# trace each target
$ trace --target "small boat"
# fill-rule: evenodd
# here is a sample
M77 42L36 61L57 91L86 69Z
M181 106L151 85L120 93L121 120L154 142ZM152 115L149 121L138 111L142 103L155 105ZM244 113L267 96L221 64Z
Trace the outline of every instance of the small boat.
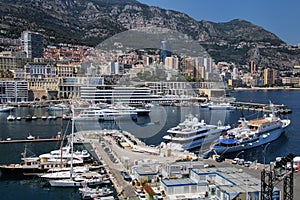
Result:
M20 121L22 118L18 116L17 118L16 116L16 120Z
M32 117L32 120L36 120L37 118L36 114L35 116L34 114Z
M103 197L95 197L94 200L112 200L116 199L112 196L107 196Z
M45 107L48 109L46 110L52 111L56 111L69 110L69 107L66 105L62 103L63 104L52 105L54 106Z
M49 120L56 120L57 118L57 117L53 115L54 116L50 115L48 117Z
M31 121L32 120L32 116L30 115L26 115L25 118L26 121Z
M29 137L28 135L27 138L28 140L32 140L36 138L29 133Z
M14 121L16 118L14 115L10 114L7 118L7 121Z
M208 105L208 108L211 110L232 110L234 109L234 105L233 107L230 103L216 103L218 104L214 103L210 103L212 104Z
M7 141L11 141L12 139L9 137L6 138Z
M42 120L46 120L47 118L47 116L42 116L41 118Z
M82 199L92 199L94 198L108 196L113 194L113 191L107 187L101 187L93 188L86 186L82 187L84 188L79 188L79 192L81 193Z

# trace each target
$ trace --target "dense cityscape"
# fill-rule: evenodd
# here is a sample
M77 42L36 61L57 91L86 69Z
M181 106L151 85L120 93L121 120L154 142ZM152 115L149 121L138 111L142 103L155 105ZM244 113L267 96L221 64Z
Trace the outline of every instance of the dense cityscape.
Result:
M130 49L130 53L120 50L116 47L114 51L109 52L98 47L94 47L66 44L60 44L56 46L45 46L46 40L41 34L34 32L24 31L16 46L7 47L7 51L1 51L0 56L1 82L2 87L1 102L16 102L46 99L50 100L80 98L80 89L85 79L91 79L91 77L99 77L98 84L105 85L123 85L130 84L134 86L147 82L188 82L192 83L215 82L220 82L224 83L223 88L237 88L274 87L295 88L299 87L299 66L287 67L284 70L265 67L258 67L254 61L250 61L247 65L237 67L234 63L222 62L215 63L213 59L207 54L199 53L199 56L179 55L172 52L172 41L160 41L160 46L156 49ZM12 94L17 96L11 96L3 91L9 91L9 85L18 85L17 91ZM167 91L162 91L164 95L186 95L178 93L174 94ZM194 96L209 95L201 93L195 88ZM115 46L121 46L124 44L118 43ZM151 91L154 95L158 92Z
M298 190L300 163L297 125L300 117L297 113L300 83L300 64L296 58L300 47L286 44L273 34L240 19L225 23L216 24L204 21L197 23L185 15L139 4L134 6L135 1L127 0L122 9L116 0L108 10L111 18L117 17L121 27L108 19L101 21L105 28L72 24L73 14L68 15L70 21L62 21L65 27L72 27L68 33L45 26L41 28L32 24L16 38L4 24L0 34L0 126L2 131L0 135L0 187L5 199L91 199L112 200L116 199L165 200L197 199L216 200L294 200L300 194ZM84 9L85 2L67 1L63 6L84 10L79 18L83 24L85 20L95 23L100 15L98 11L104 8L90 1ZM247 39L248 35L228 38L236 27L245 32L247 25L254 33L262 33L262 37ZM24 8L37 6L52 12L65 13L62 7L52 9L52 5L38 1L24 4ZM21 29L20 15L12 16L1 17L7 23L17 19ZM276 53L282 62L275 64L265 52ZM199 34L201 24L206 30ZM112 37L107 37L113 32L120 32ZM168 26L173 27L181 32L170 30ZM228 52L218 56L224 48ZM101 43L92 46L93 40ZM218 35L224 30L224 38ZM144 12L145 16L139 15L140 10ZM36 152L28 156L32 149ZM67 44L60 41L73 41Z

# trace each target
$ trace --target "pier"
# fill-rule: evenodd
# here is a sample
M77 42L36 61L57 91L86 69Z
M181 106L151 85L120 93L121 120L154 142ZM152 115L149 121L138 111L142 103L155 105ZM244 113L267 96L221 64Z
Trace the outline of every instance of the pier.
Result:
M181 158L185 156L187 157L192 154L180 152L168 156L158 155L159 149L157 148L148 146L133 135L125 131L113 130L102 130L100 131L80 131L75 134L75 140L84 144L86 143L91 145L92 149L99 159L103 164L108 172L111 180L117 192L120 199L138 199L135 186L129 181L125 180L121 173L123 171L129 171L131 166L136 160L153 159L157 160L160 164L172 163ZM120 143L119 144L116 140L117 135L123 138L124 142Z
M249 110L261 112L271 112L271 110L269 108L268 110L269 104L254 103L250 102L231 102L230 104L234 106L236 109L243 110ZM283 114L287 114L292 112L292 110L287 107L287 106L283 104L279 105L274 104L275 110L276 113Z
M32 139L12 139L0 140L0 144L13 143L22 143L37 142L45 142L58 141L62 141L63 139L58 137L46 138L37 138L39 137Z
M95 151L94 152L105 167L108 173L112 183L118 194L119 199L138 199L136 192L136 186L131 182L124 179L121 174L122 171L129 171L132 161L147 159L156 159L162 167L167 163L175 163L177 160L178 164L183 162L178 162L178 158L186 157L190 155L172 151L171 155L162 154L163 151L159 150L160 154L152 153L158 150L157 148L148 146L126 131L114 130L101 130L99 131L80 131L75 134L75 140L80 141L83 143L90 144L92 147L91 151ZM269 164L261 164L256 162L250 162L250 165L233 164L232 160L228 159L222 162L217 162L214 158L204 159L197 158L196 160L187 160L190 165L193 161L202 163L204 168L211 167L234 167L241 172L245 172L259 180L261 177L261 171L269 167ZM295 172L295 186L300 182L300 175ZM118 136L123 137L124 144L123 143L118 143L116 139ZM300 195L298 189L294 192L296 196ZM283 183L281 182L277 185L281 188L283 187ZM136 143L131 141L136 141Z

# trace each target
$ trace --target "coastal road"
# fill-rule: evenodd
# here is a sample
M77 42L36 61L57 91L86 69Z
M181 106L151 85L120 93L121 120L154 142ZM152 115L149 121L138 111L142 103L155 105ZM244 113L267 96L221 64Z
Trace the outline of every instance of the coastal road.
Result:
M121 171L125 170L124 166L121 163L116 157L116 156L113 151L109 151L109 150L105 151L104 149L110 149L109 145L105 142L99 142L99 139L90 139L90 142L94 150L98 157L102 159L103 165L105 162L105 165L109 170L111 174L111 180L113 183L117 191L120 196L120 198L127 198L134 199L136 196L135 192L135 188L130 184L130 182L124 180L122 174L121 176ZM116 160L112 160L112 158L116 158Z

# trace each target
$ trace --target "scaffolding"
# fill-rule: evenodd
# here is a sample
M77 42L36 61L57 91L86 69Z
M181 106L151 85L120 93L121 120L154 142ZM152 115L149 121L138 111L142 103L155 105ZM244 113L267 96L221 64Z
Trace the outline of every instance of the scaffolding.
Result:
M276 161L273 165L269 164L269 169L263 169L261 173L261 200L272 200L274 195L273 190L274 190L274 186L281 182L283 182L283 200L293 200L293 189L294 177L293 159L295 156L294 154L290 154L287 156L282 158L278 161Z

